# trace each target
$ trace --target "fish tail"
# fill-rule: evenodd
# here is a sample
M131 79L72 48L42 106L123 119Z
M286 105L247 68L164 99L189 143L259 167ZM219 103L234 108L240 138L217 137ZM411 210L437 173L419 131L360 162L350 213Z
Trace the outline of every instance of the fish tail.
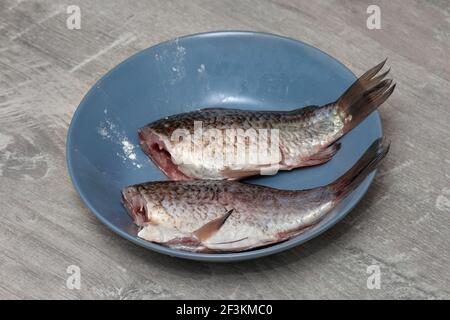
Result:
M384 79L391 69L377 76L379 72L383 67L387 59L384 60L384 61L369 70L353 83L334 104L343 114L345 119L344 131L347 132L355 127L387 100L394 90L396 85L395 82L392 86L393 79Z
M352 168L348 170L345 174L329 185L338 200L343 198L360 185L360 184L372 171L376 169L381 160L385 157L389 150L390 144L385 144L381 138L373 142L363 155Z

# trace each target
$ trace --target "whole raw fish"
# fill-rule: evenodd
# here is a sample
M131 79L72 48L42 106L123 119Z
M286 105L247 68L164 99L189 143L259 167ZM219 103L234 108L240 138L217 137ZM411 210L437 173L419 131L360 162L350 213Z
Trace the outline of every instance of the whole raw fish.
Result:
M391 95L395 87L390 79L384 79L389 71L377 76L384 65L385 60L365 73L347 89L337 101L321 106L310 106L289 111L254 111L222 108L206 109L175 115L151 123L138 130L141 148L171 180L186 180L199 179L234 180L258 174L272 174L280 170L289 170L300 167L320 164L330 160L339 148L337 140L359 124Z
M389 146L385 146L377 139L352 168L331 184L321 187L300 191L290 191L232 181L219 180L177 181L149 182L124 188L122 192L122 202L137 225L141 227L138 236L144 239L162 244L174 248L197 252L230 252L247 250L283 241L292 238L317 224L329 213L376 168L378 164L387 153Z

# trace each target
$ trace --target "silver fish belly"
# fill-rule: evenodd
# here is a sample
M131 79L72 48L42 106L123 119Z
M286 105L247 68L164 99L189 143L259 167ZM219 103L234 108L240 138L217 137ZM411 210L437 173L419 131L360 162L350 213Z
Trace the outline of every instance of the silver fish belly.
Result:
M302 191L289 191L232 181L221 180L187 181L169 181L145 183L125 188L122 193L122 201L137 225L141 227L138 237L178 249L199 252L234 252L252 249L290 239L316 225L342 201L375 168L388 151L388 147L384 146L377 140L351 169L340 178L326 186Z
M390 79L384 79L388 72L377 75L384 65L384 61L365 73L334 102L321 106L310 106L289 111L253 111L236 109L210 108L171 116L151 123L138 131L141 148L166 175L172 180L212 179L217 180L237 180L258 174L274 174L280 170L291 170L296 168L321 164L330 160L339 149L340 144L336 141L356 126L381 105L392 93L395 87Z

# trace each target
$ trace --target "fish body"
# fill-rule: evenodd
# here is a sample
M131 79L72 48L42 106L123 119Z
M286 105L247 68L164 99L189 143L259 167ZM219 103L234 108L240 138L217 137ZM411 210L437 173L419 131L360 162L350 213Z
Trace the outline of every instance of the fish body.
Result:
M388 72L376 76L383 66L383 62L363 74L337 101L321 106L310 106L289 111L256 111L220 108L204 109L175 115L150 123L139 130L139 140L142 149L171 180L211 179L218 180L236 180L259 174L273 174L280 170L290 170L300 167L316 165L329 161L339 149L339 145L336 141L356 126L388 98L395 88L390 79L384 79Z
M168 181L146 183L127 187L121 192L124 205L137 225L141 227L138 237L178 249L196 252L234 252L248 250L287 240L305 231L318 223L344 199L346 195L359 185L362 181L378 164L386 154L389 148L376 141L350 170L334 182L325 186L308 190L290 191L226 180Z

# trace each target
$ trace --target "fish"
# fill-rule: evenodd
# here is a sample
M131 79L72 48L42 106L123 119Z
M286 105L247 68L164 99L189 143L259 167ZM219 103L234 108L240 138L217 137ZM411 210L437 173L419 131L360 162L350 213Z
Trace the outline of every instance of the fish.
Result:
M330 160L338 152L340 145L339 139L359 124L389 98L396 86L393 80L385 78L391 69L379 74L386 61L385 60L369 70L358 79L335 101L321 106L309 106L288 111L258 111L222 108L208 108L170 116L150 123L138 130L139 144L143 151L170 180L193 180L200 179L223 180L240 180L249 176L274 174L281 170L291 170L297 168L322 164Z
M126 187L121 191L122 203L139 229L137 237L175 249L192 252L217 253L246 251L288 240L314 227L336 208L378 165L388 152L390 146L378 138L347 172L330 184L306 190L284 190L232 180L201 180L161 181L138 184Z

